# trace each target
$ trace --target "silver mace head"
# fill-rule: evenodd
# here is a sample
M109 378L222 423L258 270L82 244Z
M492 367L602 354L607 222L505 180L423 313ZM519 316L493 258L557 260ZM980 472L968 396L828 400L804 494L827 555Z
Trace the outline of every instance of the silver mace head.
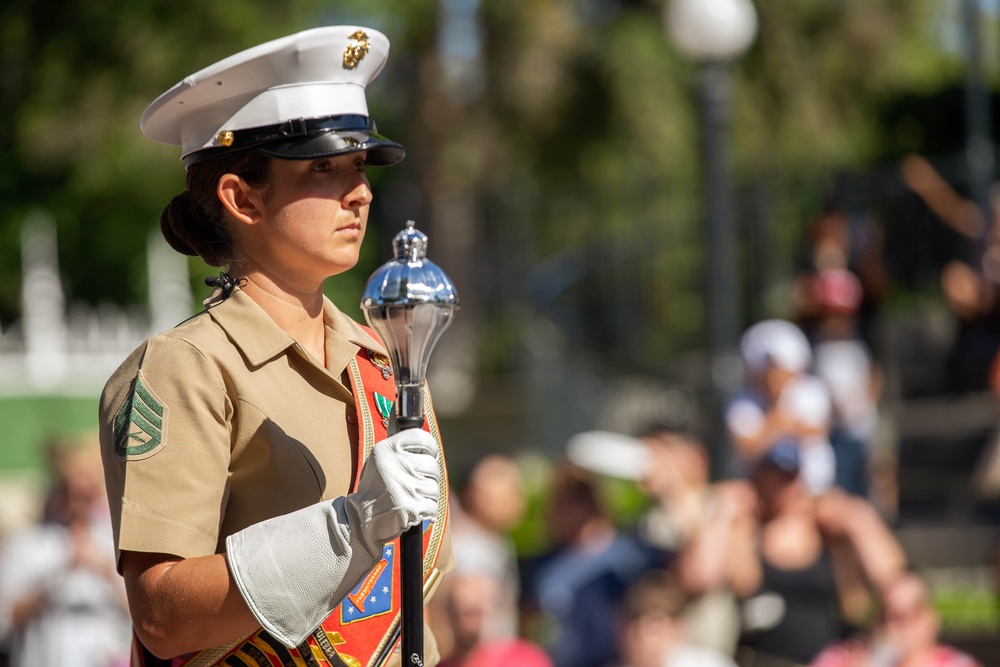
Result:
M415 223L410 219L402 231L393 238L394 257L372 274L363 292L361 307L368 323L382 339L390 358L398 391L397 412L401 417L416 417L422 414L422 389L430 356L439 338L450 324L459 304L458 295L452 282L438 266L426 258L427 236L415 228Z

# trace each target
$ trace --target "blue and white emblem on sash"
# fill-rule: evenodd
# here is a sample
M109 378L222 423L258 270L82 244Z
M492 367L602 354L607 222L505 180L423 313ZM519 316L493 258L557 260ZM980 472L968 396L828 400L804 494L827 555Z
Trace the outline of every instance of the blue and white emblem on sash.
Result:
M347 624L392 611L392 605L394 582L395 544L390 543L384 546L381 559L357 587L355 587L341 603L341 624Z

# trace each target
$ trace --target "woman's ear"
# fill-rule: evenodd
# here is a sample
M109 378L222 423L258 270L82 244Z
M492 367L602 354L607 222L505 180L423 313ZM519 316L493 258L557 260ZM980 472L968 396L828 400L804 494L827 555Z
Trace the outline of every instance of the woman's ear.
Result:
M217 195L224 206L237 221L246 224L254 224L260 219L260 213L257 205L258 199L254 195L253 189L240 177L231 173L226 173L220 177L217 186Z

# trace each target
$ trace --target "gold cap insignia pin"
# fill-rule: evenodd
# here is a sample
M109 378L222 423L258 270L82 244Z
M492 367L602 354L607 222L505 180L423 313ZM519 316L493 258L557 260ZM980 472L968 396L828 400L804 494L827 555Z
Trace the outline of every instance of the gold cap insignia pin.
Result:
M368 52L370 47L367 34L360 29L352 34L349 38L356 41L356 43L348 45L345 50L343 58L343 66L347 69L354 69L357 65L365 56Z

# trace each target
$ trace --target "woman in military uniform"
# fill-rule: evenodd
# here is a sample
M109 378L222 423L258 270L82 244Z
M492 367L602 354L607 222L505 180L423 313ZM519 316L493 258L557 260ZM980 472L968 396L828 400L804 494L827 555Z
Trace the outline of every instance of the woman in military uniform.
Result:
M436 423L428 405L425 427L388 436L389 408L395 391L385 350L373 333L336 308L321 292L324 280L356 265L372 198L365 167L393 165L404 157L403 147L378 134L368 112L364 89L384 66L389 46L385 36L368 28L333 26L306 31L244 51L187 77L150 104L140 123L146 137L181 147L188 187L164 209L160 228L173 249L223 268L202 313L141 345L110 378L101 399L101 440L120 571L125 578L135 635L132 665L380 665L397 660L399 598L398 535L411 525L424 525L425 590L447 566L447 486ZM437 662L433 638L428 632L426 665Z

